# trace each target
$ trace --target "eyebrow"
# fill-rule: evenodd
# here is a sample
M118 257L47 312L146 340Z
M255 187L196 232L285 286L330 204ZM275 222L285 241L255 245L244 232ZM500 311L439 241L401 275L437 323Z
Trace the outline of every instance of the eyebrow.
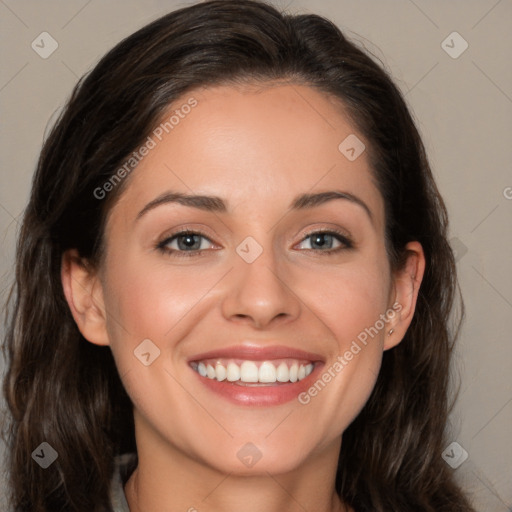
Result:
M228 210L226 203L223 199L217 196L193 195L170 191L162 194L147 204L137 215L136 220L138 220L149 211L163 204L175 203L199 209L210 212L221 213L226 213ZM361 207L367 214L373 223L373 217L372 212L365 202L358 197L348 192L334 190L315 193L307 193L297 196L291 203L289 208L292 210L303 210L313 208L335 199L345 200Z

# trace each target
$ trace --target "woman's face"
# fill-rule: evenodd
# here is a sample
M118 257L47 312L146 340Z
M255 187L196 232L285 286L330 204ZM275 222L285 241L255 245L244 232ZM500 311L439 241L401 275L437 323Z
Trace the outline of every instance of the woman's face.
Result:
M309 87L298 85L276 85L264 88L223 86L194 91L175 103L164 120L174 119L151 134L143 157L109 215L105 233L107 250L99 277L109 342L124 385L134 404L138 444L169 453L180 454L228 473L283 472L338 448L341 434L362 408L374 386L390 330L399 316L393 278L384 245L384 202L372 179L364 139L332 100Z

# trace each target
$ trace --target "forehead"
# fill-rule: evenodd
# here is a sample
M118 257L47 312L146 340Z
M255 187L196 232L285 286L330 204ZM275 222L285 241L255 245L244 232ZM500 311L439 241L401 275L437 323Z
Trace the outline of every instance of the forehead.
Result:
M150 135L151 147L134 170L116 208L138 210L166 190L219 196L225 199L229 206L242 208L257 203L269 209L277 205L288 206L290 199L300 193L339 188L362 197L376 209L377 218L382 210L382 200L373 180L365 148L368 144L350 121L339 101L310 87L296 84L273 84L264 86L219 86L200 89L187 93L173 103ZM362 153L356 158L347 158L347 145Z

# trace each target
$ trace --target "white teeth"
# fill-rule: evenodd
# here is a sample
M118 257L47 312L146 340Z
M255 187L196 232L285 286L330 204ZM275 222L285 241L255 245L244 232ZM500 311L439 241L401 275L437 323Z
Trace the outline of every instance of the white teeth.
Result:
M293 383L297 381L298 369L298 365L299 364L295 363L290 367L289 374L289 381Z
M257 383L259 375L258 368L254 362L248 361L244 361L240 368L240 379L242 382Z
M240 368L237 364L233 363L229 363L227 367L227 380L231 382L237 381L240 380Z
M213 379L216 377L216 372L214 368L209 363L206 368L208 378Z
M282 361L278 364L270 361L257 362L251 361L245 361L240 365L232 361L224 364L220 362L213 363L205 362L200 362L193 366L202 377L206 377L212 380L233 382L240 381L246 383L273 383L277 382L284 383L294 383L303 379L312 373L314 367L314 363L304 364L290 361L286 362Z
M279 366L278 365L276 378L278 382L288 382L289 380L289 370L287 365L283 362Z
M267 383L276 382L276 368L272 363L268 362L263 362L259 369L259 382L263 383Z
M227 373L226 369L223 365L219 364L217 364L216 367L216 377L218 381L222 381L226 379L227 375Z

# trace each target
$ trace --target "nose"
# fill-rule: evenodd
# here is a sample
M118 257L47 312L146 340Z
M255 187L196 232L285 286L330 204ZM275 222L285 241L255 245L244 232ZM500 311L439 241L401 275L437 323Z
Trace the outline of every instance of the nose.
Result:
M285 265L282 261L278 265L272 250L265 249L259 257L251 263L246 262L235 253L235 267L229 274L229 285L226 291L222 306L222 311L225 318L232 322L251 325L257 329L266 329L273 323L277 324L290 322L299 317L301 310L301 301L286 278Z

